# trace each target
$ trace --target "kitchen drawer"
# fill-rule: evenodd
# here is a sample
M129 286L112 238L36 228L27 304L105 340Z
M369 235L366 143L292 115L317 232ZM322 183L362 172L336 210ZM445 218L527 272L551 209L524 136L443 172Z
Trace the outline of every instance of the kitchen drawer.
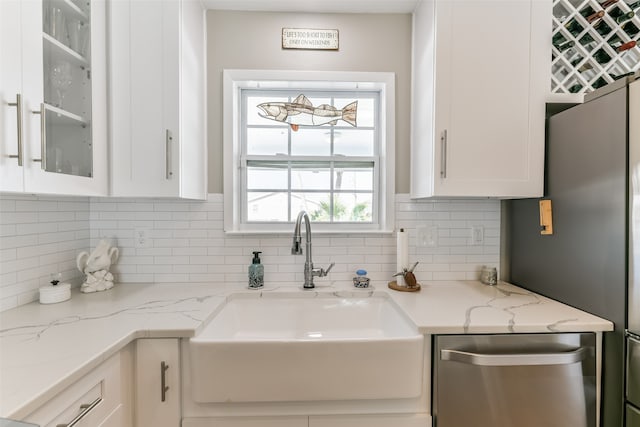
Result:
M73 427L93 427L102 425L122 405L120 373L120 354L116 354L88 374L83 377L26 417L25 421L31 422L44 427L55 427L68 424L77 417L82 416Z

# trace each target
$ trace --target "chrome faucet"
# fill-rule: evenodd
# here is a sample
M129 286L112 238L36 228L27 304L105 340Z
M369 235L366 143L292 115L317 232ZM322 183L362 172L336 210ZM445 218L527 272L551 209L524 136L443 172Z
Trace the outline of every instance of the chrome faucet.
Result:
M306 259L304 269L304 280L303 289L313 289L315 286L313 282L314 276L325 277L336 263L331 263L327 270L320 268L314 268L312 260L312 250L311 235L310 220L306 212L304 210L299 212L296 220L291 251L292 255L301 255L303 252L301 245L302 239L300 230L302 220L305 219L306 245Z

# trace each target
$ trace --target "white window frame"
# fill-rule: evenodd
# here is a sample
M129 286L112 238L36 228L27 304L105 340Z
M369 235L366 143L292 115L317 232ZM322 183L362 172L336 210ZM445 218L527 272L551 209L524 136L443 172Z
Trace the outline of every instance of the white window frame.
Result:
M267 233L289 233L293 230L290 222L259 223L243 222L242 207L242 192L243 172L241 138L242 127L241 112L241 93L243 89L251 88L260 89L294 89L359 90L378 91L380 107L379 122L379 161L377 182L374 182L374 221L366 223L333 223L313 222L313 233L357 233L392 232L394 227L395 213L395 74L380 72L326 72L304 71L252 70L232 70L223 71L223 145L224 209L224 230L228 233L258 234Z

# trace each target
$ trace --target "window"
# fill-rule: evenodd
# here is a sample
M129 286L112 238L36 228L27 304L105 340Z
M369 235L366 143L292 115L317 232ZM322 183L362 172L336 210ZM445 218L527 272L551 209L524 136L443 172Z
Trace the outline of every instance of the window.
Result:
M390 231L393 226L393 92L393 75L389 73L326 73L226 70L224 80L225 230L246 232L289 231L300 210L306 210L314 224L314 231ZM298 114L294 124L284 121L279 109L292 104L303 104L311 107L311 111L318 107L331 112L331 116ZM304 119L326 122L322 125L306 125Z

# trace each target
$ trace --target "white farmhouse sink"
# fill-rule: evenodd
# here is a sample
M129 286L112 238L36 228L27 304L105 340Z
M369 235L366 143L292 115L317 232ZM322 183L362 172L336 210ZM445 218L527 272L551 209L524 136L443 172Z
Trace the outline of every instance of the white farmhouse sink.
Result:
M275 294L237 294L231 296L221 310L198 336L190 339L189 347L193 397L198 402L306 401L354 399L391 399L417 397L422 393L423 362L423 336L387 296L342 297L331 294L313 293Z

